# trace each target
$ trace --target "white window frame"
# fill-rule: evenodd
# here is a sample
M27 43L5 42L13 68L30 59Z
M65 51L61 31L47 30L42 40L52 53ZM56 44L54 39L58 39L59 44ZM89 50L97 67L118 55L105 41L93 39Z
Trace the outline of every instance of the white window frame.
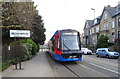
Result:
M91 28L90 30L90 36L92 33Z
M106 23L104 23L104 30L108 30L108 22Z
M94 28L92 28L92 35L94 32Z
M115 41L115 34L116 33L112 32L112 41ZM113 34L114 34L114 35L113 36Z
M97 19L95 19L94 22L95 25L97 23Z
M107 17L107 13L104 14L104 18L106 21Z
M96 27L96 32L99 32L99 27Z
M112 28L115 28L115 21L113 19L112 24Z

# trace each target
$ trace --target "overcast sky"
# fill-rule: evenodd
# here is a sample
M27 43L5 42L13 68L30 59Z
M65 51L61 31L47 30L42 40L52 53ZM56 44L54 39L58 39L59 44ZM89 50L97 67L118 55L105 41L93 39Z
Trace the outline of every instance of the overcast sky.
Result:
M43 20L44 20L44 24L46 29L46 44L48 41L52 36L56 30L67 29L75 29L79 31L81 34L83 31L83 29L85 24L85 20L90 20L94 19L94 11L90 9L93 8L95 9L95 17L96 17L100 16L103 10L104 6L110 5L112 7L116 6L118 4L119 0L32 0L36 3L34 4L39 6L37 6L37 10L39 10L39 14L41 15Z

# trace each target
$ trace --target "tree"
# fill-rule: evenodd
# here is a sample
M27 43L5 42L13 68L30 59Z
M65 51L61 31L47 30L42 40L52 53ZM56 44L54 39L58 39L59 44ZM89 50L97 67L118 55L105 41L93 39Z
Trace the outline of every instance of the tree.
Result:
M36 8L35 10L34 6L33 2L2 2L2 22L3 26L2 30L3 34L2 33L3 43L9 42L7 43L11 42L8 40L13 39L9 37L9 30L13 29L12 30L16 29L18 30L23 29L21 30L25 29L30 30L32 29L32 23L34 19L35 12Z
M9 37L9 30L12 30L10 29L15 30L15 29L17 30L21 30L19 29L26 30L24 29L29 30L31 31L31 36L34 41L35 42L39 44L44 44L45 38L45 34L44 34L46 30L44 27L44 24L41 16L39 15L37 10L36 9L37 6L36 5L35 7L33 2L2 2L4 3L0 3L2 4L2 8L3 8L1 12L2 12L2 22L3 26L2 31L2 37L3 43L8 43L9 45L10 40L13 41L13 39Z
M101 35L98 39L97 44L97 48L107 48L109 43L108 42L108 38L109 40L108 36L104 35Z
M39 13L38 12L37 10L35 17L34 16L35 22L33 25L33 29L32 30L33 34L32 37L33 41L37 43L42 45L43 43L44 45L44 42L46 38L45 39L45 34L44 34L46 30L44 27L44 24L41 16L37 14Z

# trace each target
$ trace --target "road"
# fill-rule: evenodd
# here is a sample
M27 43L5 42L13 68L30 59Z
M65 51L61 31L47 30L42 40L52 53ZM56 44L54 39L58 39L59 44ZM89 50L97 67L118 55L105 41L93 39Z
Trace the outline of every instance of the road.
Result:
M97 55L83 55L83 59L82 61L72 62L60 62L53 60L48 54L47 57L53 69L55 74L56 74L56 77L111 77L113 79L113 77L118 77L118 74L120 74L118 71L118 59L113 59L99 58L95 56Z
M94 77L94 79L96 79L96 77L100 77L101 79L105 78L106 79L106 77L110 79L116 79L114 78L112 77L117 77L115 78L117 79L119 73L120 76L120 73L118 71L118 59L113 59L99 58L95 56L97 55L83 55L83 59L82 61L72 62L59 62L52 59L47 53L43 52L39 52L34 58L28 61L24 62L22 62L22 64L23 70L13 70L14 66L11 66L2 73L3 77L58 77L56 78L61 77L74 77L72 78L78 77L83 79L88 78L86 79Z

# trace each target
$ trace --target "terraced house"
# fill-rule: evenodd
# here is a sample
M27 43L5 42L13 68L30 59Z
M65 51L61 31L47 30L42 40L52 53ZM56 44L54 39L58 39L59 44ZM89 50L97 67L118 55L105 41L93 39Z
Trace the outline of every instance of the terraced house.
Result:
M98 17L93 20L86 20L84 28L84 44L85 48L87 46L96 46L98 37L103 34L103 35L107 35L109 38L109 40L108 41L112 43L116 42L115 41L115 38L120 38L120 1L119 4L117 6L113 7L112 8L109 4L107 7L104 7L103 11L101 15L101 16Z
M101 18L100 25L101 30L100 33L101 31L100 35L103 34L108 36L109 38L109 42L115 43L114 42L116 37L117 39L119 35L118 36L120 29L118 25L119 22L118 22L120 15L120 5L115 6L117 7L112 7L108 6L104 8Z

